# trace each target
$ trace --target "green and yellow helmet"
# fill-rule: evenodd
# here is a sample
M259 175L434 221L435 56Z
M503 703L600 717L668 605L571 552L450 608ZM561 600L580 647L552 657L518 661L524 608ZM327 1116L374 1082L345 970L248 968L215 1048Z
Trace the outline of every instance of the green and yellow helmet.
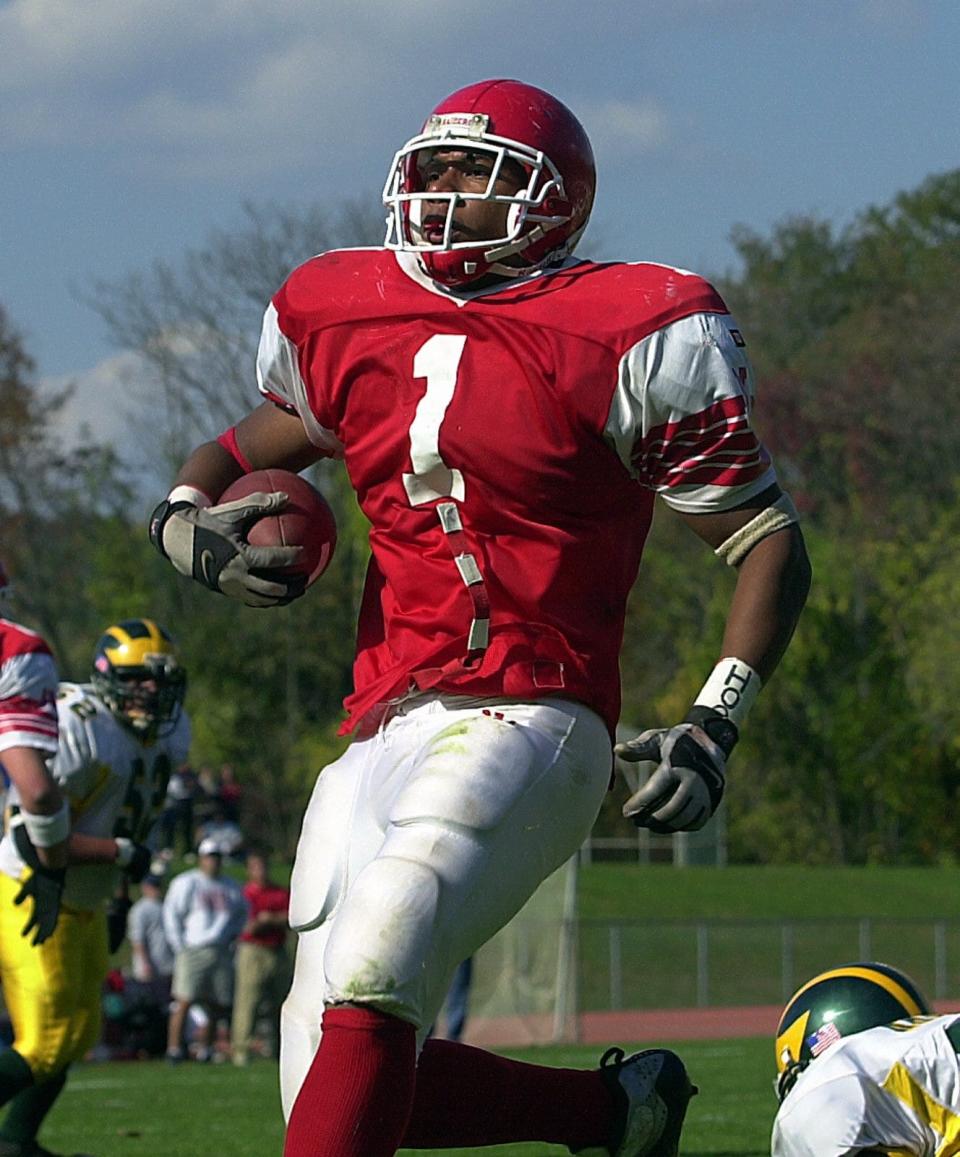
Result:
M886 964L874 962L844 964L813 977L792 996L781 1015L776 1034L777 1091L781 1101L801 1071L814 1059L839 1039L867 1029L903 1019L931 1014L928 1003L912 980L903 972Z
M153 739L172 730L179 716L186 690L186 674L180 663L173 640L167 631L151 619L126 619L106 629L96 644L91 680L97 693L119 722L131 729L141 739Z

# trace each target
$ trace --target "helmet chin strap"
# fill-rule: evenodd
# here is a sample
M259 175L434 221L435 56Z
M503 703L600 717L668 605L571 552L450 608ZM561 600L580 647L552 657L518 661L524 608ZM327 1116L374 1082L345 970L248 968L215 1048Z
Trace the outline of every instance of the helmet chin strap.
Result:
M550 229L556 225L548 225L538 224L529 232L509 243L484 252L484 259L492 265L506 258L520 254L532 244L542 239Z
M499 258L512 256L520 253L536 240L540 239L545 231L539 225L533 233L511 244L487 251L483 255L483 263L486 267L481 276L493 275L513 279L523 277L540 268L545 261L537 264L517 265L505 265ZM463 269L465 276L472 277L478 275L480 262L464 260ZM550 259L556 258L557 253L550 253Z
M503 259L520 254L529 247L543 239L548 233L565 222L567 218L559 218L552 222L538 224L532 230L508 244L484 252L484 260L489 263L488 271L501 276L514 278L527 275L533 270L560 259L569 251L569 245L558 248L545 255L541 261L533 264L517 266L503 264Z

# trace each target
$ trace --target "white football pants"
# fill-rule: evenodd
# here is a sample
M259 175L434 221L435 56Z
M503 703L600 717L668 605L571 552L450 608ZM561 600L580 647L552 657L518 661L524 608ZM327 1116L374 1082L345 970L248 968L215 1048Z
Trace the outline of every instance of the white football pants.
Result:
M324 1006L346 1002L371 1006L415 1024L420 1045L440 1010L454 969L510 920L544 879L575 853L592 827L610 779L612 760L610 737L600 717L582 704L556 699L526 704L429 695L402 704L372 738L354 742L344 755L321 772L305 814L291 884L290 922L299 935L293 984L282 1013L281 1086L284 1113L287 1118L319 1044Z

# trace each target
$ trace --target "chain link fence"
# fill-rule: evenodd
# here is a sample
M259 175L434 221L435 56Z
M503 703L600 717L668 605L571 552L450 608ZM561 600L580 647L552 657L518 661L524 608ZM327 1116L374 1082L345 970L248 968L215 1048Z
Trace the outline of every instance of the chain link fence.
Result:
M667 1008L783 1004L801 984L820 971L856 960L882 960L908 972L931 1001L960 997L960 921L940 919L824 919L578 920L576 930L576 1006L580 1012Z

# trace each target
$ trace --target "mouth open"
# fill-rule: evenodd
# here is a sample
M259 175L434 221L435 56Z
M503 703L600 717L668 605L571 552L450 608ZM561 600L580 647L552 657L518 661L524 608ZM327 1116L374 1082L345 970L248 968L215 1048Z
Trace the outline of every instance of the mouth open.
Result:
M432 245L438 245L443 243L446 225L446 215L431 215L424 217L421 226L421 232L425 241ZM454 218L450 235L450 242L469 241L472 237L472 230L462 225Z

